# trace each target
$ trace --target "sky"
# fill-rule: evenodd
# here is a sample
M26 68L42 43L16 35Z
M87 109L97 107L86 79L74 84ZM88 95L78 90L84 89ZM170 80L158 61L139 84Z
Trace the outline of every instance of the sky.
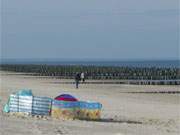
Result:
M99 0L38 0L1 0L1 58L6 59L47 59L117 59L121 60L144 59L179 59L179 53L180 49L179 44L179 4L178 0Z

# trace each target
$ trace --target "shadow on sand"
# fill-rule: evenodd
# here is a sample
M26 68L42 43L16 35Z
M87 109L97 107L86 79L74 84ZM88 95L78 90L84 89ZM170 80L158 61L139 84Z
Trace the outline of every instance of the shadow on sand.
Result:
M105 118L101 119L93 119L95 120L91 119L80 119L80 120L92 122L99 122L112 123L121 123L134 124L143 124L143 123L139 121L125 120L115 120L110 118L108 119Z

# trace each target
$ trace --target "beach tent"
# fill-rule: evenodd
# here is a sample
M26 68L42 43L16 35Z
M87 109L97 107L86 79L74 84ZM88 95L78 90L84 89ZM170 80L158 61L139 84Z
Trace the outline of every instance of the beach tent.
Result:
M58 96L54 99L56 100L65 101L69 101L73 102L78 101L75 97L69 94L63 94Z

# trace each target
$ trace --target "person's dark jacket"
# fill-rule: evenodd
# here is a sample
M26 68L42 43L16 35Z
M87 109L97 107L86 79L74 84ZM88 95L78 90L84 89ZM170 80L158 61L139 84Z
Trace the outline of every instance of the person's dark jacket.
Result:
M81 79L79 72L77 75L76 73L75 79L76 81L80 81Z

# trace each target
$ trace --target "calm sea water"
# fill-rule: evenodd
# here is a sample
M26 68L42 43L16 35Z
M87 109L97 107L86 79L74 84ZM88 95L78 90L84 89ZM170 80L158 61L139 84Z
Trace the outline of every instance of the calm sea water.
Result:
M161 67L161 68L165 67L176 68L180 68L180 60L158 60L154 61L152 60L130 61L119 61L115 60L109 61L102 60L104 61L100 61L86 60L88 61L82 60L48 60L1 60L1 64L36 64L40 65L44 64L49 65L76 65L93 66L111 66L124 67L128 66L129 67Z

